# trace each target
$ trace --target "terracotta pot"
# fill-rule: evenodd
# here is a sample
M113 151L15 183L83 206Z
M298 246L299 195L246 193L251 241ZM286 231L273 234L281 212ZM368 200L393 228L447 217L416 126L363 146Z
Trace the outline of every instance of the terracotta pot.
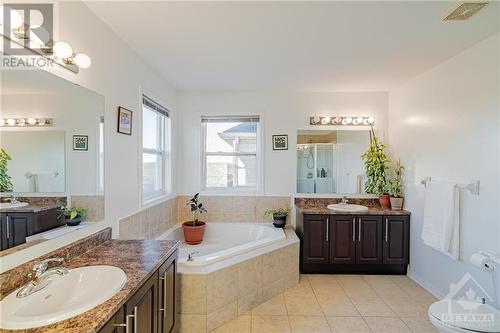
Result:
M404 199L405 198L395 197L390 197L390 202L392 211L393 210L402 210Z
M391 205L390 198L390 196L385 194L384 195L380 195L379 200L380 206L385 209L390 209Z
M190 245L195 245L200 244L203 240L205 230L206 226L206 223L204 222L199 221L195 223L192 221L187 221L189 222L184 222L182 225L184 236L186 243Z
M284 228L286 224L287 216L273 216L273 225L277 228Z

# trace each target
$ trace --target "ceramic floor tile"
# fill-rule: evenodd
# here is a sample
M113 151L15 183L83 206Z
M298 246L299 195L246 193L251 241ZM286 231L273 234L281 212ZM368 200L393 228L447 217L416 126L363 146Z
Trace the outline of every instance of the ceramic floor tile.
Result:
M327 296L322 295L318 295L317 300L323 312L327 316L360 316L360 315L353 303L347 298L334 298Z
M425 305L413 299L409 298L399 298L393 299L389 298L384 300L395 313L399 317L426 317L428 312L428 307Z
M313 296L313 290L310 285L308 280L306 278L302 278L299 282L299 284L295 286L284 291L284 296L295 296L302 297L302 296L306 297Z
M369 317L364 317L365 320L373 333L412 333L409 329L405 324L405 323L398 318Z
M292 297L290 296L285 298L286 307L288 315L301 316L322 316L323 314L317 300L314 296L302 297L295 297L297 296Z
M337 279L335 275L329 275L315 274L311 274L306 276L311 286L318 286L323 285L330 286L334 285L339 286L338 280Z
M252 310L252 315L287 315L287 312L283 295L279 294L279 295L275 296L269 300L259 305Z
M252 316L252 322L251 326L252 328L251 333L290 333L290 326L288 316Z
M388 317L393 317L397 315L392 311L390 307L385 304L382 300L378 298L373 299L353 300L352 301L356 308L362 316Z
M251 317L249 316L239 316L218 328L212 331L214 333L250 333L251 331Z
M327 320L333 333L371 333L371 331L368 327L365 321L360 317L327 317Z
M438 331L427 318L401 318L402 321L408 326L412 333L438 333Z
M325 317L315 316L317 317L311 316L290 316L289 319L292 333L331 333L331 331L327 321Z

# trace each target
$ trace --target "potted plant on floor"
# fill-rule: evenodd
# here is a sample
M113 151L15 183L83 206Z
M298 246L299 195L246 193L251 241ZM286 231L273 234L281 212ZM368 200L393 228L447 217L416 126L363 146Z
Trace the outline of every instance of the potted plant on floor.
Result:
M266 211L264 216L268 218L272 218L273 220L273 225L278 228L284 228L286 224L286 220L289 212L289 208L281 208L277 209L270 209Z
M390 208L390 197L386 191L386 171L389 161L385 153L386 146L379 141L375 134L373 127L370 128L370 145L368 150L361 156L364 163L366 175L365 192L368 193L378 195L380 204L384 208Z
M395 166L394 173L394 177L389 179L387 185L388 192L390 195L390 199L391 209L396 210L401 210L403 206L404 199L403 194L403 181L402 176L404 168L401 164L399 158Z
M198 201L199 193L196 193L187 203L188 206L190 206L190 209L194 216L193 220L185 222L182 225L184 236L186 243L190 245L195 245L200 244L203 240L206 224L205 222L199 221L199 217L202 213L207 212L202 203Z
M76 226L80 224L85 219L87 215L87 211L86 209L73 207L74 208L69 208L66 206L61 206L60 210L61 214L61 216L64 216L66 224L69 226Z

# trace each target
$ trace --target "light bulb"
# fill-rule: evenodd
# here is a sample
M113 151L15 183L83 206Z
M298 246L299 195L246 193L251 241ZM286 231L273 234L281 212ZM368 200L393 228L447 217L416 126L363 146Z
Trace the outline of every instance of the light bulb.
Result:
M24 119L18 119L18 125L20 126L24 126L26 124L26 120Z
M342 119L341 117L335 117L333 120L334 123L337 124L341 123Z
M74 62L78 67L83 68L89 68L91 65L91 60L89 56L83 53L78 53L74 58Z
M8 120L7 118L7 123L9 126L13 126L17 123L16 122L14 119L10 118Z
M0 126L4 126L5 124L5 120L0 118Z
M71 47L71 46L66 43L62 42L56 42L53 47L53 52L57 57L65 59L65 58L69 58L73 55L73 51Z
M328 116L325 117L324 116L321 122L323 122L321 123L325 125L331 122L331 118Z
M360 124L363 122L363 118L362 117L358 117L357 119L357 123Z
M313 116L312 123L315 124L316 124L320 122L320 117L316 116L314 118Z
M35 120L37 119L32 118L28 118L27 121L28 124L31 125L35 125L37 121Z
M368 123L371 124L375 123L374 122L374 118L373 117L369 117L368 119Z
M346 119L345 117L345 123L347 124L351 124L352 122L352 118L351 117L347 117Z
M45 125L45 119L39 119L38 121L38 125L41 126Z

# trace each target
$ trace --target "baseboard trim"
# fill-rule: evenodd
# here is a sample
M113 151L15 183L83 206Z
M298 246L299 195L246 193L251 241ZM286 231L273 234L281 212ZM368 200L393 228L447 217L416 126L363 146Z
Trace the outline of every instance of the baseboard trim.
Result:
M411 266L410 268L407 275L407 276L423 288L434 296L439 299L443 299L445 295L438 291L434 286L412 270L411 271Z

